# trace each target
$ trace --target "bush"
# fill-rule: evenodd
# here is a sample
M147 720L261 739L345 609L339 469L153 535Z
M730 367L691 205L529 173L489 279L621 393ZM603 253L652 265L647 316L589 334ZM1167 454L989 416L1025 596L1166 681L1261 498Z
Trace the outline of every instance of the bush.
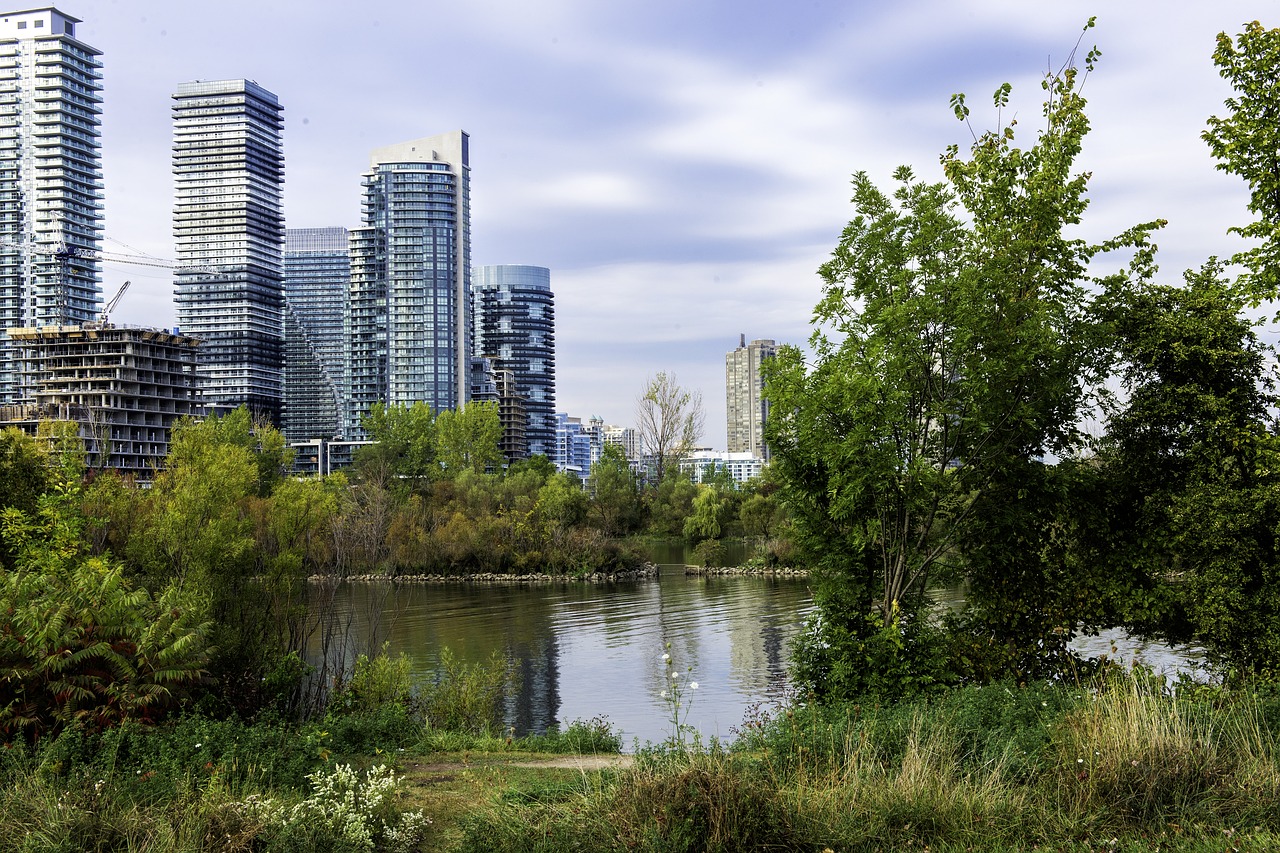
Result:
M528 751L567 754L615 754L620 752L622 747L621 735L604 716L585 721L581 720L571 721L565 730L552 729L541 735L532 735L516 740L517 748Z
M467 733L483 734L498 730L502 724L502 704L506 694L517 689L519 676L514 661L495 650L488 662L470 664L459 661L447 647L441 650L440 668L435 682L424 690L420 698L428 727Z
M339 686L330 702L330 710L341 711L372 712L393 704L410 709L415 703L413 679L411 673L411 660L403 653L393 659L386 653L390 643L384 643L381 652L372 658L363 654L358 656L351 675L347 681Z
M415 850L430 822L420 811L401 812L396 804L396 780L394 772L382 765L369 769L362 777L348 765L339 765L331 771L318 771L308 776L313 788L312 794L287 813L270 801L257 805L259 810L281 825L280 833L295 844L305 839L308 849L325 849L320 840L336 840L355 850L374 850L403 853Z

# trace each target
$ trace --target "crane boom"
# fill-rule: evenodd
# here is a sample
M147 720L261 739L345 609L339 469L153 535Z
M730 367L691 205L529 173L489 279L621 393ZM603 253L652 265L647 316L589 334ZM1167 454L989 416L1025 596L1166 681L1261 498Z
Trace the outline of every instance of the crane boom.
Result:
M109 301L105 305L100 315L99 322L105 325L108 321L110 312L113 311L131 284L130 280L126 280L120 287Z

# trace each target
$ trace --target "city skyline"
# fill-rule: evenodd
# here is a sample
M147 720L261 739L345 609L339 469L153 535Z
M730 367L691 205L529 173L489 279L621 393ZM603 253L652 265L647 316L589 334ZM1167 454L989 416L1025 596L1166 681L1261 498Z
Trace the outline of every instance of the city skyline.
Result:
M848 177L861 168L885 186L895 165L908 162L924 180L938 180L937 155L949 144L967 145L971 131L949 114L950 94L967 91L977 133L997 123L988 95L1005 79L1015 84L1010 106L1029 145L1039 113L1039 76L1066 59L1090 10L995 3L824 4L788 10L752 3L675 4L501 3L428 10L402 3L355 15L346 5L318 1L305 12L224 1L189 10L162 3L125 0L109 4L61 4L60 11L83 19L76 36L104 52L103 153L108 249L175 257L167 226L173 191L167 168L167 94L183 80L246 77L277 93L285 104L286 220L289 228L359 225L359 181L369 149L461 126L474 140L473 263L545 265L557 280L557 409L628 424L646 377L664 369L703 393L709 426L702 443L723 447L723 355L741 335L803 344L819 287L816 274L850 216ZM1237 247L1225 228L1248 221L1243 184L1218 172L1198 134L1229 92L1210 61L1214 37L1273 11L1262 2L1229 2L1168 11L1141 1L1102 13L1082 46L1099 45L1104 57L1086 87L1093 127L1079 165L1095 174L1083 234L1100 238L1139 221L1165 217L1163 279ZM168 278L103 264L103 293L129 278L134 287L113 315L121 321L168 326L174 319ZM411 59L427 54L442 72L440 84L424 87Z

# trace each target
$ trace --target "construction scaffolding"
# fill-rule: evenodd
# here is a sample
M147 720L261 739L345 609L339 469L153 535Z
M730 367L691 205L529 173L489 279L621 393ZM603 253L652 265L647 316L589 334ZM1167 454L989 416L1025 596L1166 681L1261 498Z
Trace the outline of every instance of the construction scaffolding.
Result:
M17 426L33 434L42 420L78 422L90 469L113 469L147 481L168 455L170 431L177 418L201 415L195 368L199 340L170 331L99 322L94 324L7 329L7 334L15 352L21 382L18 403L0 408L0 426Z

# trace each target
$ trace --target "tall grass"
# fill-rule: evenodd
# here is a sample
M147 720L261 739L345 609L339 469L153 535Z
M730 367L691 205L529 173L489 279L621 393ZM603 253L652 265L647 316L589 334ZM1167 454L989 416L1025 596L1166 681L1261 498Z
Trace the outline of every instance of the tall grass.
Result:
M701 850L931 850L1130 849L1199 850L1227 841L1240 849L1269 849L1280 830L1280 772L1269 718L1255 693L1202 688L1182 695L1139 673L1117 676L1085 688L968 688L916 703L797 708L747 726L732 751L713 746L639 761L634 770L569 802L495 807L469 822L464 849L525 850L578 849L658 851Z

